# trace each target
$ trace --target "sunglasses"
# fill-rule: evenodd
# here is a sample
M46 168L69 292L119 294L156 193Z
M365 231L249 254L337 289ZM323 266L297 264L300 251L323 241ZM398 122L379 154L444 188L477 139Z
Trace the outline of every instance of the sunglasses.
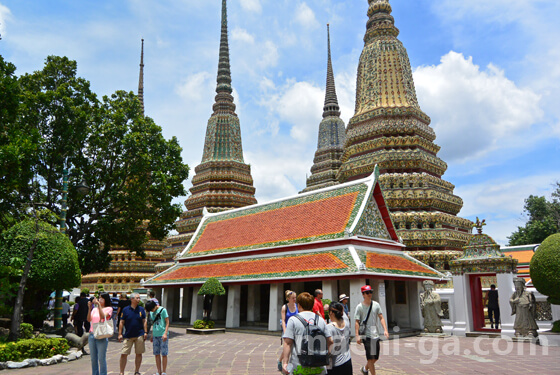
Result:
M364 292L362 293L364 294L373 294L373 291L366 291Z

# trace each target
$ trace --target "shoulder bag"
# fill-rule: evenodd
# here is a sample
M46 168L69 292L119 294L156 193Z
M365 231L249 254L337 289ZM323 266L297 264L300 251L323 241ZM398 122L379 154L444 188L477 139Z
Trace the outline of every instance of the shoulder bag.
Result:
M366 335L367 323L368 320L371 312L373 303L371 303L366 317L362 322L360 322L359 328L359 332L358 332L360 336L364 336Z
M113 322L110 320L105 319L105 320L98 323L93 323L93 330L94 338L97 339L103 339L108 338L113 336L114 332Z

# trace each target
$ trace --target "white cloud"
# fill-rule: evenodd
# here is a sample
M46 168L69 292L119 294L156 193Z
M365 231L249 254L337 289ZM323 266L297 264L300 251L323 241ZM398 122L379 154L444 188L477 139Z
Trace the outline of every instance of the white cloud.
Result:
M6 22L12 18L12 16L11 12L9 8L1 4L0 5L0 32L1 36L4 36L6 31Z
M260 48L261 57L258 61L260 67L264 69L264 68L273 67L277 65L279 57L278 48L272 41L266 41Z
M512 147L520 145L539 135L535 130L535 123L542 119L543 113L539 105L540 96L527 88L521 88L506 77L503 71L492 65L483 70L473 63L472 57L466 58L461 54L452 51L441 58L441 63L436 66L421 66L414 71L414 79L421 108L432 117L432 125L438 137L437 143L443 146L440 155L445 161L465 161L480 158L497 149Z
M207 98L213 90L215 85L212 79L215 77L209 73L204 71L188 76L184 81L184 82L176 87L176 92L188 102L206 102L209 104L213 102L207 102Z
M312 9L304 2L301 2L297 7L295 11L295 20L305 28L313 29L319 26L319 24Z
M243 9L248 11L257 13L261 13L262 9L260 2L260 0L241 0L240 2Z
M232 32L232 40L243 42L249 44L253 44L255 43L255 39L253 35L248 32L244 29L240 28L234 28Z

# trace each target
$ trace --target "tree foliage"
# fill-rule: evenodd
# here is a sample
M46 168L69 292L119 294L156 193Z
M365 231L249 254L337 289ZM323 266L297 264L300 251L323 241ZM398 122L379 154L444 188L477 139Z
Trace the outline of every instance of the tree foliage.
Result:
M99 100L92 91L88 81L77 76L77 63L65 57L48 56L43 69L19 78L21 92L16 119L8 124L7 134L24 134L24 139L32 145L26 175L23 167L16 171L19 183L10 185L8 191L1 191L0 204L5 203L6 220L0 222L0 226L5 228L24 217L28 209L24 202L39 202L60 217L61 208L63 168L69 170L68 210L66 215L67 233L78 252L83 274L105 269L109 263L108 250L114 245L123 246L144 256L142 245L151 237L160 240L165 237L182 211L180 205L171 203L174 197L186 195L182 182L188 177L188 166L182 163L181 150L176 138L165 140L161 128L150 118L143 115L140 103L133 92L118 91ZM83 180L91 189L84 197L75 189ZM15 135L6 142L12 146ZM0 166L4 161L4 155L0 153Z
M69 289L80 286L81 276L76 250L68 238L56 228L42 220L38 224L39 231L36 230L36 223L34 219L26 219L0 234L0 264L6 266L13 265L18 268L22 268L28 255L29 248L36 237L37 243L26 287L43 290L56 290Z
M555 190L550 201L543 196L530 196L525 200L524 213L528 216L528 220L525 226L519 228L508 237L509 241L509 245L513 246L517 245L536 244L541 243L544 239L553 234L560 232L560 182L556 182L555 186Z
M219 280L217 278L211 277L204 283L198 292L198 295L214 295L221 296L226 294L226 292L223 286Z
M560 233L549 236L545 239L534 254L531 260L530 267L530 272L532 283L539 292L549 297L549 302L553 304L560 304Z

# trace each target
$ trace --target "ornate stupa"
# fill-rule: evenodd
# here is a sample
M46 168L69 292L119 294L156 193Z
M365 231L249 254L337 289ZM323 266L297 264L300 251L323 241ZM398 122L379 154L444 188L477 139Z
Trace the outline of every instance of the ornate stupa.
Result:
M163 251L168 262L158 265L158 271L165 269L172 264L169 260L187 245L201 220L203 209L206 208L208 212L213 213L246 206L257 203L250 166L244 162L239 118L235 112L236 107L233 102L229 54L226 0L222 0L221 36L215 102L213 106L213 113L208 121L202 160L200 164L195 168L195 174L192 180L191 196L184 202L187 209L176 223L178 234L168 238L170 246Z
M155 266L164 260L162 249L168 245L166 241L159 241L152 238L142 246L146 257L143 259L135 253L124 247L116 246L111 247L109 254L112 259L107 271L89 274L82 277L82 288L86 287L92 291L96 291L99 285L103 285L104 290L108 292L127 292L141 287L141 279L147 279L155 275ZM143 77L143 71L144 39L142 39L138 93L138 97L144 116Z
M344 122L340 117L340 109L337 97L331 58L330 39L330 34L329 25L327 25L328 49L327 75L325 100L323 110L323 119L320 124L319 128L318 143L314 159L314 163L311 169L311 175L307 179L307 186L302 192L310 191L338 184L337 173L341 165L341 160L343 152L346 131Z
M462 249L469 241L472 222L456 216L464 204L461 198L453 194L454 186L441 178L448 166L436 155L440 148L434 142L436 136L430 125L430 118L421 110L417 100L410 63L405 47L397 38L399 31L395 26L391 7L388 0L369 0L367 29L364 39L365 45L360 58L357 77L355 112L348 125L342 165L338 173L339 182L343 182L360 178L372 173L375 165L379 165L381 174L380 181L398 233L412 255L421 261L441 269L448 269L449 261L462 254Z

